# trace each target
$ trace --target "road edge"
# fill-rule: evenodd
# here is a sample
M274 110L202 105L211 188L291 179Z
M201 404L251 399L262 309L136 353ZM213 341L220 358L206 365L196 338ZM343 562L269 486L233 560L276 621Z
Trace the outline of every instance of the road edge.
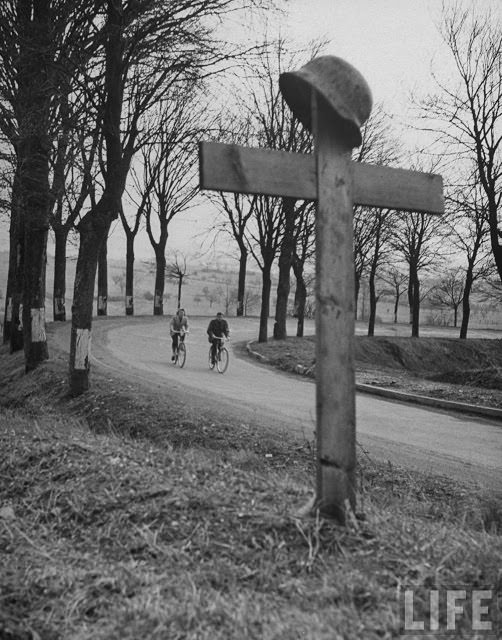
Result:
M459 412L484 417L488 417L493 419L502 421L502 410L494 407L490 407L479 405L475 405L414 394L361 383L356 383L356 391L396 400L397 401ZM265 364L273 366L269 359L253 350L252 346L255 340L246 343L246 350L249 356ZM304 375L306 368L299 366L298 371L292 372L300 375Z

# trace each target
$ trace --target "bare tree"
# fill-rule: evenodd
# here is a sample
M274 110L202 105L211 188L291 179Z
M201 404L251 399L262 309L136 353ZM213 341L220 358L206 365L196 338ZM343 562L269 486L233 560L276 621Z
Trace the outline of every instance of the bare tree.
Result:
M200 134L200 125L195 114L194 103L196 96L195 89L175 91L171 101L165 103L151 116L150 127L156 131L152 144L144 147L142 153L144 177L142 197L144 202L144 212L147 234L154 249L157 268L155 280L154 299L154 315L163 315L163 297L166 267L166 247L169 234L169 224L175 216L186 210L198 193L196 179L196 143Z
M402 272L399 268L392 266L384 270L381 275L381 279L388 285L391 287L391 291L394 297L394 312L393 310L394 323L397 324L398 320L398 311L400 298L403 290L403 285L407 282L408 278L407 274Z
M123 0L106 0L106 14L102 31L104 66L101 118L103 135L106 149L103 191L96 203L79 222L80 245L76 271L70 351L70 386L73 394L80 394L89 387L89 361L93 292L99 251L108 234L111 222L118 217L132 159L139 147L138 139L141 117L170 90L186 82L195 82L204 76L218 71L217 65L224 66L244 53L242 47L230 48L215 38L216 18L244 5L257 5L258 1L218 0L146 0L142 2L130 2Z
M491 277L496 269L488 246L490 231L487 209L483 192L479 184L465 186L449 187L446 201L449 212L448 220L450 235L455 246L461 251L466 262L464 285L462 295L462 320L459 338L466 339L470 315L470 295L474 284L477 280Z
M31 369L48 356L47 342L45 332L45 273L47 236L51 209L61 193L62 160L66 146L66 102L64 97L77 92L77 77L98 45L97 28L102 3L94 0L83 0L77 4L64 0L6 0L2 5L2 19L0 23L0 84L2 96L0 120L2 130L13 145L17 158L17 171L12 193L13 201L11 225L11 254L16 254L15 267L16 275L10 281L15 283L16 300L13 306L13 319L17 323L21 288L23 293L23 325L26 369ZM50 187L51 172L53 181Z
M368 336L373 336L375 327L377 302L379 297L376 291L376 279L378 270L387 259L391 250L391 245L394 235L394 228L396 212L388 209L375 209L372 215L373 240L372 245L368 268L368 280L369 288L370 310L368 324Z
M307 52L290 51L284 40L280 39L276 44L261 57L261 63L256 71L258 81L250 91L252 112L251 116L254 120L259 144L268 148L306 154L313 149L313 139L310 133L291 112L280 92L278 78L283 71L298 67L317 55L323 47L323 42L314 43ZM298 207L304 208L304 204L291 198L283 198L281 215L278 221L282 228L278 264L279 268L275 318L273 334L275 339L283 339L287 337L286 323L290 282L290 276L295 254L295 229L298 217Z
M124 211L124 206L122 201L119 213L122 224L126 237L126 254L125 291L125 315L134 315L134 263L135 259L134 248L135 239L139 231L141 221L143 216L145 203L143 198L139 206L137 206L132 225L130 225Z
M262 273L262 293L258 342L268 342L268 320L270 313L270 299L272 282L271 278L272 266L279 250L282 233L282 218L283 214L282 199L264 196L257 196L253 219L255 227L250 231L248 241L249 249Z
M216 195L209 191L207 196L218 208L222 215L222 220L217 224L219 231L231 235L235 240L237 244L239 252L239 263L237 297L236 296L237 308L237 316L244 316L244 303L246 284L246 273L249 251L246 239L246 232L248 223L253 215L256 202L256 196L251 196L235 193L230 195L224 192L220 192Z
M429 122L428 127L436 133L437 140L444 145L443 155L451 158L456 167L463 162L469 168L474 165L474 175L484 194L488 218L491 248L499 276L502 281L502 232L500 220L502 165L502 28L500 14L476 7L476 11L461 8L460 4L454 4L450 9L444 9L441 27L441 33L455 64L456 76L445 81L437 80L439 92L423 101L423 118Z
M221 290L216 288L210 287L205 285L202 290L203 295L208 301L211 309L214 303L214 302L218 302L221 298Z
M186 256L182 254L178 253L175 256L173 261L166 265L166 277L176 282L177 284L177 309L181 308L181 300L183 283L189 276L187 269Z
M95 127L96 117L93 105L87 101L87 94L91 84L86 84L85 90L73 83L66 83L59 97L58 114L58 129L55 133L51 157L52 172L51 197L51 206L49 212L49 222L54 234L55 247L53 298L53 316L55 321L66 321L66 262L68 237L83 211L90 198L95 198L98 168L96 158L101 141L100 131Z
M369 335L373 335L376 305L374 284L377 270L390 241L390 220L392 216L391 211L377 211L370 207L355 206L354 211L354 253L355 275L355 305L356 311L361 279L364 273L369 272L370 286L370 317L368 331ZM389 119L383 109L382 105L377 104L362 129L362 143L355 153L355 160L359 162L370 162L374 164L389 164L396 163L400 156L400 149L392 133Z
M259 304L261 299L260 295L251 289L247 288L245 292L244 301L244 316L248 316L251 309Z
M412 327L412 337L419 337L419 320L421 296L420 287L420 272L438 263L444 256L444 252L440 251L441 237L441 232L444 231L443 222L440 218L421 213L408 213L399 217L392 243L393 248L401 255L408 268L408 300L410 311L410 323Z
M452 309L454 316L454 327L457 328L458 310L462 302L465 288L465 270L459 267L457 268L449 269L435 284L433 289L429 297L430 302L435 305L442 306Z
M303 337L304 333L304 322L306 310L307 296L307 288L308 284L305 275L305 269L307 262L313 258L315 251L315 226L316 204L312 202L304 202L302 206L298 208L295 229L295 233L294 252L292 266L296 282L293 316L297 318L297 326L296 337Z

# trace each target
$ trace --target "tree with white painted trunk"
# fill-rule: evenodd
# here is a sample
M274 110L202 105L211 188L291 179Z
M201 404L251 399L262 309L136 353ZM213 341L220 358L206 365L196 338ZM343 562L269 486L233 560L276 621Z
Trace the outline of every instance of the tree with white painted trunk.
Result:
M85 70L80 70L78 78L74 78L63 86L58 99L58 119L61 127L53 146L51 164L52 168L51 205L49 212L49 220L54 236L54 251L53 315L54 321L66 321L66 268L68 239L86 206L92 205L92 200L97 190L96 184L98 176L97 153L101 140L101 132L96 126L96 115L94 103L88 97L98 92L99 78L89 77ZM78 128L74 125L78 121Z
M260 4L254 1L222 0L146 0L142 2L127 2L123 0L105 0L106 14L102 30L103 44L102 56L105 67L100 119L106 151L104 158L104 184L103 191L96 203L78 223L80 242L74 289L70 354L70 385L72 394L80 394L89 388L90 354L93 295L99 251L109 232L111 222L118 217L132 159L141 146L138 139L145 114L165 97L173 87L196 81L206 74L216 73L218 63L230 64L244 52L242 47L231 48L215 38L215 19L242 6Z

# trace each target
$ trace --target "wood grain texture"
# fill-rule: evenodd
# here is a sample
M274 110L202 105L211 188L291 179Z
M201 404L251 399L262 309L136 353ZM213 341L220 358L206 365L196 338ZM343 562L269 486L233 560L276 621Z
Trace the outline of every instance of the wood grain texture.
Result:
M316 167L314 155L301 154L201 141L199 149L200 188L243 193L288 197L311 200L317 199ZM444 214L443 183L441 175L424 173L395 168L351 162L352 192L354 204L433 214Z
M353 246L353 212L351 171L351 148L339 138L333 125L331 111L313 92L312 119L317 155L318 202L316 220L316 419L317 433L317 501L322 512L344 522L347 501L355 510L355 497L356 435L354 353L355 314Z

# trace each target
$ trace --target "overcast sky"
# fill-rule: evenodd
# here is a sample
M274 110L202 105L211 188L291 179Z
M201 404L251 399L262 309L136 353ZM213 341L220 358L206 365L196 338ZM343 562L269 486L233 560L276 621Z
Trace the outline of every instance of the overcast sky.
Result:
M267 28L269 40L276 32L300 45L319 37L330 42L324 52L344 58L358 69L367 80L372 91L374 103L382 102L388 114L401 126L407 121L410 93L424 94L432 87L431 72L431 60L439 68L449 65L448 53L440 38L436 25L441 13L442 0L287 0L288 14L276 18L272 17ZM172 221L169 244L191 252L200 242L200 234L206 215L209 219L208 208L187 213ZM490 4L493 0L474 0L463 3L469 5ZM141 243L138 247L138 253L149 250L146 244ZM493 3L502 11L502 0ZM193 236L196 227L199 237L194 243ZM259 39L257 34L253 34L254 38Z
M387 112L401 125L408 121L407 106L410 93L425 94L431 87L431 60L435 69L447 72L451 65L446 48L442 43L436 27L441 14L442 0L288 0L289 14L278 19L272 17L268 26L269 38L273 36L273 29L300 44L319 37L330 40L326 52L344 58L359 69L370 85L375 102L383 102ZM171 222L168 250L178 249L193 252L201 240L194 240L194 234L200 233L207 215L207 208L182 215ZM125 246L119 223L115 227L110 243L110 255L115 256L124 255ZM502 15L502 0L462 0L462 4L475 10L489 6ZM137 256L153 255L145 235L137 244ZM449 6L458 0L445 0ZM259 35L255 33L252 40L259 40ZM4 240L0 248L7 248Z

